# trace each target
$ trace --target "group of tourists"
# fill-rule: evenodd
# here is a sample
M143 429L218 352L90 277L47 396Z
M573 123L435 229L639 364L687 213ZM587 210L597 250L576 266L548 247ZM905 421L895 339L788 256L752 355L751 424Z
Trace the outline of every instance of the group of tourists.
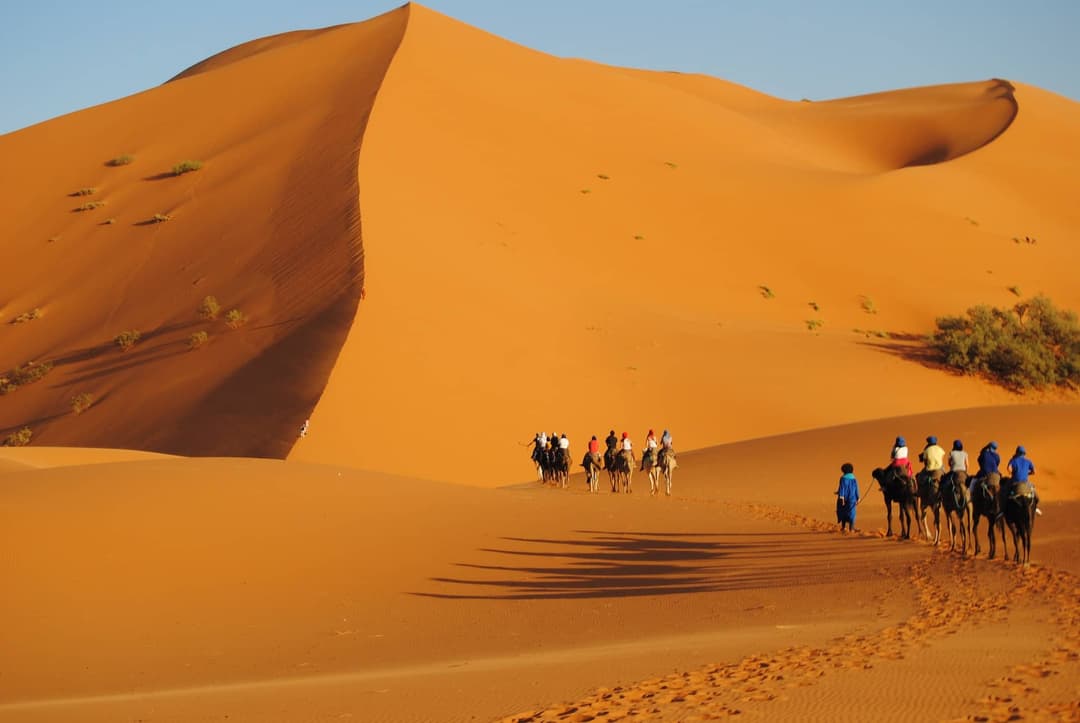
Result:
M618 491L618 482L622 481L624 491L631 492L630 481L631 471L639 464L635 454L633 442L628 432L623 432L619 437L612 428L604 441L605 449L601 455L601 443L596 435L592 435L579 466L585 469L590 490L597 491L596 479L600 470L607 470L612 478L612 491ZM538 432L533 439L531 457L537 468L540 480L566 486L572 459L569 438L564 434ZM665 476L668 480L667 492L670 496L670 471L674 466L674 451L670 431L665 429L658 440L654 430L647 431L643 445L643 452L638 471L649 472L653 495L659 488L652 475L653 470L666 470Z
M914 470L905 437L897 436L891 448L889 467L897 470L908 479L954 490L964 506L969 505L978 485L1003 501L1018 495L1026 495L1034 498L1035 514L1042 514L1038 507L1038 498L1030 478L1035 474L1035 468L1023 445L1018 445L1007 464L1008 477L1002 478L1000 456L997 442L991 441L984 445L978 453L976 474L970 475L969 456L961 439L954 440L948 453L939 445L937 436L930 435L917 458L923 467L917 474ZM837 522L844 529L855 529L856 507L860 501L860 494L852 463L844 463L841 468L842 475L835 493Z

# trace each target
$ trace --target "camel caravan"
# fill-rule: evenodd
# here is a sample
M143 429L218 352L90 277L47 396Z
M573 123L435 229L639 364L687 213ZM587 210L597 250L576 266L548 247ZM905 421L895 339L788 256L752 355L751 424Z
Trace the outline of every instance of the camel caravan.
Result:
M659 441L652 429L647 433L640 466L637 461L629 434L624 431L619 438L612 429L605 441L606 448L601 456L599 438L592 436L580 465L585 471L590 493L599 493L600 471L607 471L612 493L632 493L632 476L635 468L647 474L650 484L650 495L657 496L662 490L667 497L672 494L673 473L677 465L670 432L665 429ZM567 488L572 458L569 441L565 435L536 433L532 445L531 458L536 467L538 482Z
M977 460L978 472L969 476L968 457L961 440L955 440L948 457L935 436L929 436L918 458L925 468L914 474L904 437L896 437L889 467L873 469L872 475L883 494L887 513L887 536L893 536L893 503L897 505L901 539L910 539L912 522L916 523L918 538L930 541L936 546L941 539L941 513L944 509L950 549L966 557L971 539L975 555L981 552L978 531L980 520L986 520L990 560L996 556L996 532L1000 535L1003 557L1007 559L1005 528L1009 527L1013 540L1014 562L1026 564L1030 561L1031 538L1035 517L1042 514L1038 507L1039 499L1030 477L1035 473L1034 464L1028 459L1023 445L1018 446L1006 467L1010 476L1002 477L997 442L990 441L981 449ZM841 511L840 491L847 489L842 476L838 499L838 522L846 513ZM849 524L854 523L854 504L858 504L856 488L850 514ZM844 465L845 477L850 476L849 465ZM928 515L932 511L932 529Z

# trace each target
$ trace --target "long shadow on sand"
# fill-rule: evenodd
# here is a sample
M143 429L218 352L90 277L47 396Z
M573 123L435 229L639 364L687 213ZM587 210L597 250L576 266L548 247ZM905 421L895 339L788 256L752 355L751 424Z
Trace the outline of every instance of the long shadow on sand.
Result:
M419 596L449 599L493 599L516 600L594 598L681 594L806 585L834 580L839 566L843 566L846 581L875 574L870 565L845 566L857 552L852 545L836 546L836 537L810 532L683 534L669 533L574 531L583 537L568 539L502 537L503 546L477 549L488 561L455 563L457 567L473 574L467 577L432 577L429 581L451 589L410 593Z

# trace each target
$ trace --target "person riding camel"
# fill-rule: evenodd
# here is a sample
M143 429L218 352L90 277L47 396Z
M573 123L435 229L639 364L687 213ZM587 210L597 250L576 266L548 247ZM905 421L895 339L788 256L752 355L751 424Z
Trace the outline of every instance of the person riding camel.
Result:
M588 470L587 462L591 459L591 464L597 469L601 469L600 443L595 434L593 435L588 443L586 455L583 459L582 466Z
M930 478L936 482L940 482L942 477L945 457L945 452L943 448L938 445L938 441L936 436L931 435L926 438L926 445L923 450L919 455L919 461L924 464L924 472L928 474Z
M604 455L604 465L605 469L609 469L613 466L619 447L619 439L616 435L613 428L605 440L606 448Z
M672 437L669 430L665 429L662 434L661 439L661 447L664 449L672 449Z
M1035 466L1026 456L1026 448L1022 445L1018 445L1014 455L1008 462L1008 467L1012 482L1008 490L1001 488L1002 497L1006 499L1011 496L1016 496L1019 490L1023 489L1022 485L1027 485L1034 500L1036 514L1041 515L1041 511L1038 506L1039 500L1034 484L1030 481L1030 476L1035 474Z
M533 462L538 463L542 460L543 451L546 443L546 439L542 433L538 432L535 436L532 445L531 458Z
M641 463L640 471L644 471L646 465L655 466L656 462L656 452L658 445L655 435L654 430L649 429L645 439L644 446L643 457Z
M969 467L968 453L963 448L963 442L958 439L954 441L948 458L949 470L953 475L957 485L968 485L969 499L973 492L974 477L969 479L968 471Z
M624 431L621 438L621 449L620 454L625 460L627 465L627 469L631 469L635 459L633 452L632 443L628 433Z
M895 440L891 453L891 459L890 466L899 468L906 473L909 478L914 476L913 468L909 459L909 451L904 437L898 436Z
M980 451L977 459L978 469L977 478L984 487L998 489L1000 485L1000 456L997 451L999 445L994 441L990 441Z
M564 433L557 439L557 455L560 455L557 458L569 465L570 461L570 443L565 433Z

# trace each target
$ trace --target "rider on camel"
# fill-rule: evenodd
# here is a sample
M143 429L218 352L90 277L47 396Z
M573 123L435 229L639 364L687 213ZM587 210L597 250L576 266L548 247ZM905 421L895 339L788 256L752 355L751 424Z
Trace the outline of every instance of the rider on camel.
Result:
M643 455L640 470L644 471L647 462L651 465L655 465L655 457L658 444L655 435L654 430L649 429L645 439Z
M905 438L899 435L895 440L891 453L891 459L890 466L897 467L903 470L909 478L914 476L913 468L909 459L909 453Z
M937 436L931 435L926 438L926 445L923 450L919 455L919 459L924 465L924 470L935 482L940 482L943 472L945 457L945 452L943 448L938 445Z
M1012 481L1012 485L1009 490L1009 496L1014 496L1022 483L1029 486L1035 505L1035 514L1042 515L1041 511L1038 507L1039 499L1034 485L1030 480L1030 476L1035 474L1035 466L1026 456L1026 448L1020 444L1016 449L1014 456L1009 460L1008 465ZM1006 493L1002 488L1003 497Z

